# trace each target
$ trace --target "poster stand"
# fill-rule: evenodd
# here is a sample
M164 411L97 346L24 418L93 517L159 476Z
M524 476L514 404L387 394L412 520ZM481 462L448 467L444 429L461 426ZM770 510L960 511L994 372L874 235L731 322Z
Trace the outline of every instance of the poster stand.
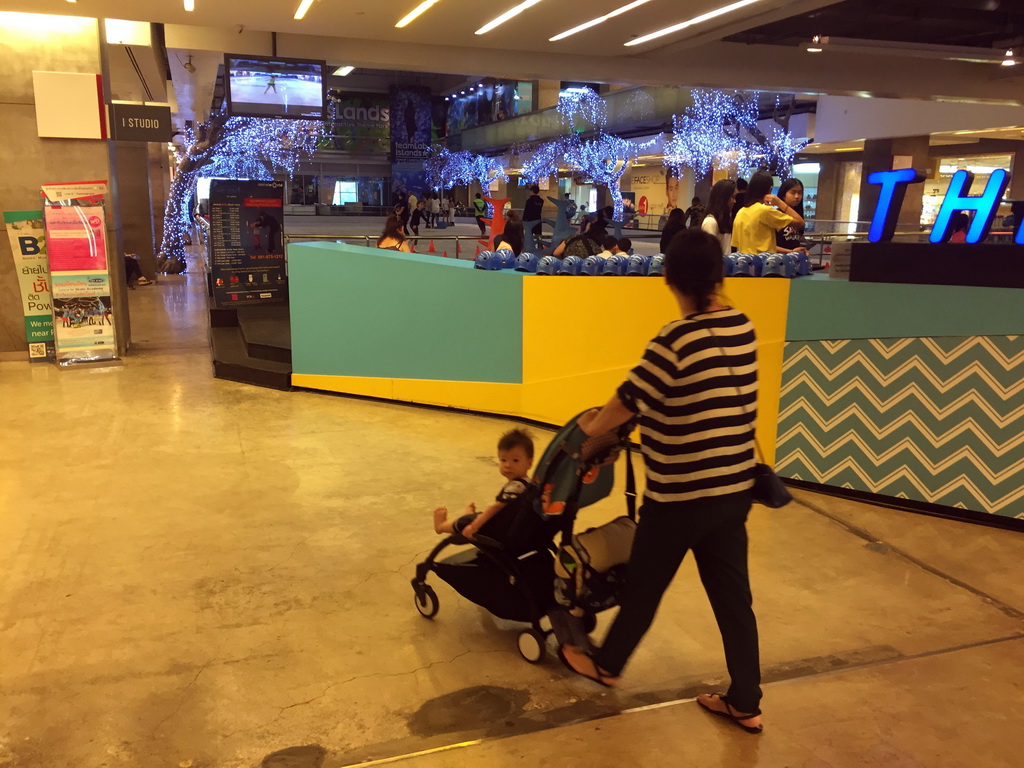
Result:
M288 297L285 256L283 244L283 206L284 184L279 181L213 180L210 189L210 277L214 302L217 307L225 308L256 304L285 303Z
M52 294L52 312L55 340L56 364L60 367L75 367L88 364L109 364L120 361L117 351L107 246L105 200L107 192L106 181L43 185L44 215Z
M3 214L7 229L18 278L25 322L25 331L29 362L55 362L55 352L52 314L52 302L43 215L41 210L27 211L8 211Z

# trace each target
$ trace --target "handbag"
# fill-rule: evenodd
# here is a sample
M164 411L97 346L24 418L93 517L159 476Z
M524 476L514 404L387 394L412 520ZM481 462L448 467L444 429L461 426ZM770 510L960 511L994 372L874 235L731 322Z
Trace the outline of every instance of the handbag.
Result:
M758 461L755 465L754 474L754 483L752 491L753 502L773 509L781 508L793 500L792 496L781 479L774 471L772 467L764 463L759 446L755 437L755 445Z

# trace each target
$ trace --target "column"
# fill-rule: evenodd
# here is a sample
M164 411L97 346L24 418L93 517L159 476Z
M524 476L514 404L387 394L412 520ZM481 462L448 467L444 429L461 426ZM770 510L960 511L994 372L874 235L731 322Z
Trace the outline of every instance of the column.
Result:
M866 141L863 154L863 168L860 192L859 220L868 220L872 217L877 206L879 194L879 187L868 183L868 177L873 172L893 169L893 158L897 156L907 156L911 158L912 167L924 170L929 167L929 136L917 136L888 139L870 139ZM898 221L897 230L915 230L919 228L923 204L923 188L919 185L914 185L908 191Z
M5 73L0 82L0 145L4 147L4 173L0 175L0 207L4 210L32 210L40 207L40 186L45 183L111 178L106 144L103 140L39 138L36 124L32 70L86 73L101 73L100 29L97 19L0 12L0 51L4 52ZM0 236L0 356L20 360L26 359L27 351L19 289L7 232Z

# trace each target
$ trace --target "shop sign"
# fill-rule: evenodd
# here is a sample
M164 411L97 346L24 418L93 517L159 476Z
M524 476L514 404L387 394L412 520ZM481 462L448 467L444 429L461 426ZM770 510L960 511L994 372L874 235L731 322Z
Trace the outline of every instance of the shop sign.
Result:
M929 237L931 243L946 243L952 234L952 218L958 211L973 211L974 215L966 236L966 242L972 244L979 243L988 235L1001 200L1009 184L1009 173L1001 168L993 171L981 195L973 196L969 194L975 176L971 172L962 169L954 172ZM910 167L892 170L875 172L868 176L868 182L881 187L877 206L872 219L868 240L872 242L883 242L892 240L901 208L909 185L924 182L925 174ZM1014 241L1017 245L1024 245L1024 220L1018 226Z
M173 138L170 106L160 106L113 103L111 107L111 124L112 137L119 141L168 142Z

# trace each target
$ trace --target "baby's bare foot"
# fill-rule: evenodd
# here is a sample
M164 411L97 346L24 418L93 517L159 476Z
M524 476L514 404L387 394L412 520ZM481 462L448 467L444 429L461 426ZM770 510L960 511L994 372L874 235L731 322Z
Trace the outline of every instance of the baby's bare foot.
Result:
M433 512L435 533L440 534L446 532L445 525L447 521L447 511L446 507L438 507Z

